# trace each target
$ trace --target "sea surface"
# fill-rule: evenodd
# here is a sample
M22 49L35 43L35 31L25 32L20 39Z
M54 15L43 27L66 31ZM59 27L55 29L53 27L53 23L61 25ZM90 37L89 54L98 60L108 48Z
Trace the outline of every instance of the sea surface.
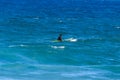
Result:
M0 80L120 80L120 0L0 0ZM55 41L60 34L62 34L63 42L57 42Z

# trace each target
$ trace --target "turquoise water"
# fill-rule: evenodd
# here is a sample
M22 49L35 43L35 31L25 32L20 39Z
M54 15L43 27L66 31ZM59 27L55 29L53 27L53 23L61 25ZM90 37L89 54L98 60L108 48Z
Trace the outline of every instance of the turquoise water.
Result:
M33 0L19 0L21 1L15 0L0 0L0 80L119 80L120 78L120 13L120 0L90 0L92 1L86 0ZM63 35L63 42L55 42L55 41L60 33L64 34Z

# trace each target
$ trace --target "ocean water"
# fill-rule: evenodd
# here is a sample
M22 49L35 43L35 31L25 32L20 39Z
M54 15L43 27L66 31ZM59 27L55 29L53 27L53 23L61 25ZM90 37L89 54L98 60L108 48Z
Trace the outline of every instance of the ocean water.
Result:
M120 80L120 0L0 0L0 80ZM63 35L63 42L55 42L56 39L61 32Z

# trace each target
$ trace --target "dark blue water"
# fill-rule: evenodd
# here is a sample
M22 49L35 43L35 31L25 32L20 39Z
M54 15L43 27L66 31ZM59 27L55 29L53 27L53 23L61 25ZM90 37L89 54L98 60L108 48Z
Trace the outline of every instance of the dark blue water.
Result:
M21 1L15 0L0 0L0 80L119 80L120 78L120 0L19 0ZM63 35L63 42L55 42L56 39L61 32Z

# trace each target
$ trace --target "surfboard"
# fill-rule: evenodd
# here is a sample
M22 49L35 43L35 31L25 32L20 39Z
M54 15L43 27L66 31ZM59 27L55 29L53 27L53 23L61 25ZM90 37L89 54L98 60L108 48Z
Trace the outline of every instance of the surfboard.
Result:
M53 40L52 42L77 42L78 40L74 38L67 38L69 39L65 39L61 41L57 40Z
M60 42L62 41L56 40L51 41L54 42Z

